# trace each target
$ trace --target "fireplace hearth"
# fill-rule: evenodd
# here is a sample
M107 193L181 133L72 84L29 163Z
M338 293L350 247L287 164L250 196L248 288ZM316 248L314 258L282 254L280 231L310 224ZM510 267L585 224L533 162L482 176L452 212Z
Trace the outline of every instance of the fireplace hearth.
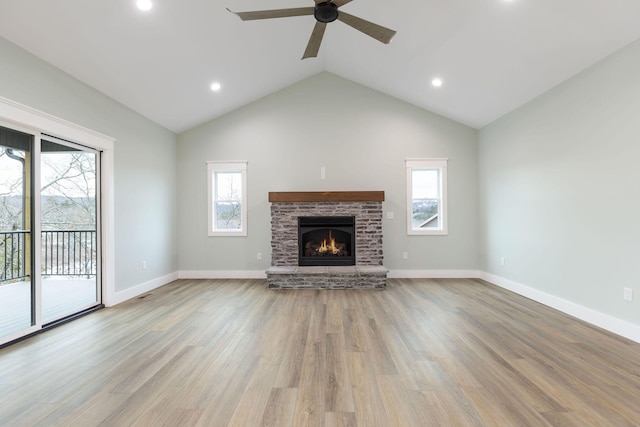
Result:
M355 265L355 216L320 216L306 217L298 217L298 266L344 266Z

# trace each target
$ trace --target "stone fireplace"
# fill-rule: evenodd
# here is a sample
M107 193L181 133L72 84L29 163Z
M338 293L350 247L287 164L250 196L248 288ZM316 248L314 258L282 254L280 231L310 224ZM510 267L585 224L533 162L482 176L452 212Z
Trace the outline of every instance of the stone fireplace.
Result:
M387 269L383 267L382 226L384 191L366 191L362 192L304 192L268 193L271 204L272 256L272 267L267 270L267 281L270 288L386 288ZM313 252L323 245L331 246L332 237L335 241L331 250L337 253L328 255ZM320 228L325 228L326 236L320 238ZM304 239L306 233L311 233L306 243ZM326 222L319 227L314 222ZM329 230L333 230L330 238L327 234ZM302 236L298 231L302 227Z

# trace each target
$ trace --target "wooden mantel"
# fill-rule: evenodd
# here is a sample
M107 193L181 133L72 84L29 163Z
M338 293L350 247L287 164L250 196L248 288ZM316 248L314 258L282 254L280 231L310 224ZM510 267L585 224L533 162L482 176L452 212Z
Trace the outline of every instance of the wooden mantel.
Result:
M269 202L287 202L291 203L298 202L380 202L384 201L384 191L334 191L332 192L269 192Z

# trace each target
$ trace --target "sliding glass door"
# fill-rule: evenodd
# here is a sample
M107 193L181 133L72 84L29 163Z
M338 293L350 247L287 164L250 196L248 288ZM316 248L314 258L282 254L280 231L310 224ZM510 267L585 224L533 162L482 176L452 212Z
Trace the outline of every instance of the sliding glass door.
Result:
M46 326L101 304L100 223L100 180L100 153L82 146L43 135L0 126L0 344L34 332Z
M41 140L40 167L40 193L41 259L42 323L47 324L99 304L99 231L98 223L99 215L97 191L99 187L98 153L70 143L46 137Z
M33 158L34 136L30 134L0 126L0 344L4 337L16 337L23 331L32 331L36 323L35 314L35 284L33 280L33 246L32 242L33 216L32 166Z

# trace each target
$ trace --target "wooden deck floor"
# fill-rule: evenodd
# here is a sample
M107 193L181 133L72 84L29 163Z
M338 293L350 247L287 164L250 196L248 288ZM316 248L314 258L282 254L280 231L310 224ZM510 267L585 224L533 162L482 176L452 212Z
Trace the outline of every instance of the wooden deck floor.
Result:
M23 426L348 426L640 426L640 345L601 330L536 303L477 280L390 280L386 291L304 290L269 291L263 280L231 281L176 281L145 296L89 315L0 351L0 425Z
M43 299L42 306L43 318L46 322L71 313L87 306L96 301L96 287L95 280L83 279L44 279L42 285ZM28 328L31 324L31 282L27 281L0 285L0 338L15 332Z

